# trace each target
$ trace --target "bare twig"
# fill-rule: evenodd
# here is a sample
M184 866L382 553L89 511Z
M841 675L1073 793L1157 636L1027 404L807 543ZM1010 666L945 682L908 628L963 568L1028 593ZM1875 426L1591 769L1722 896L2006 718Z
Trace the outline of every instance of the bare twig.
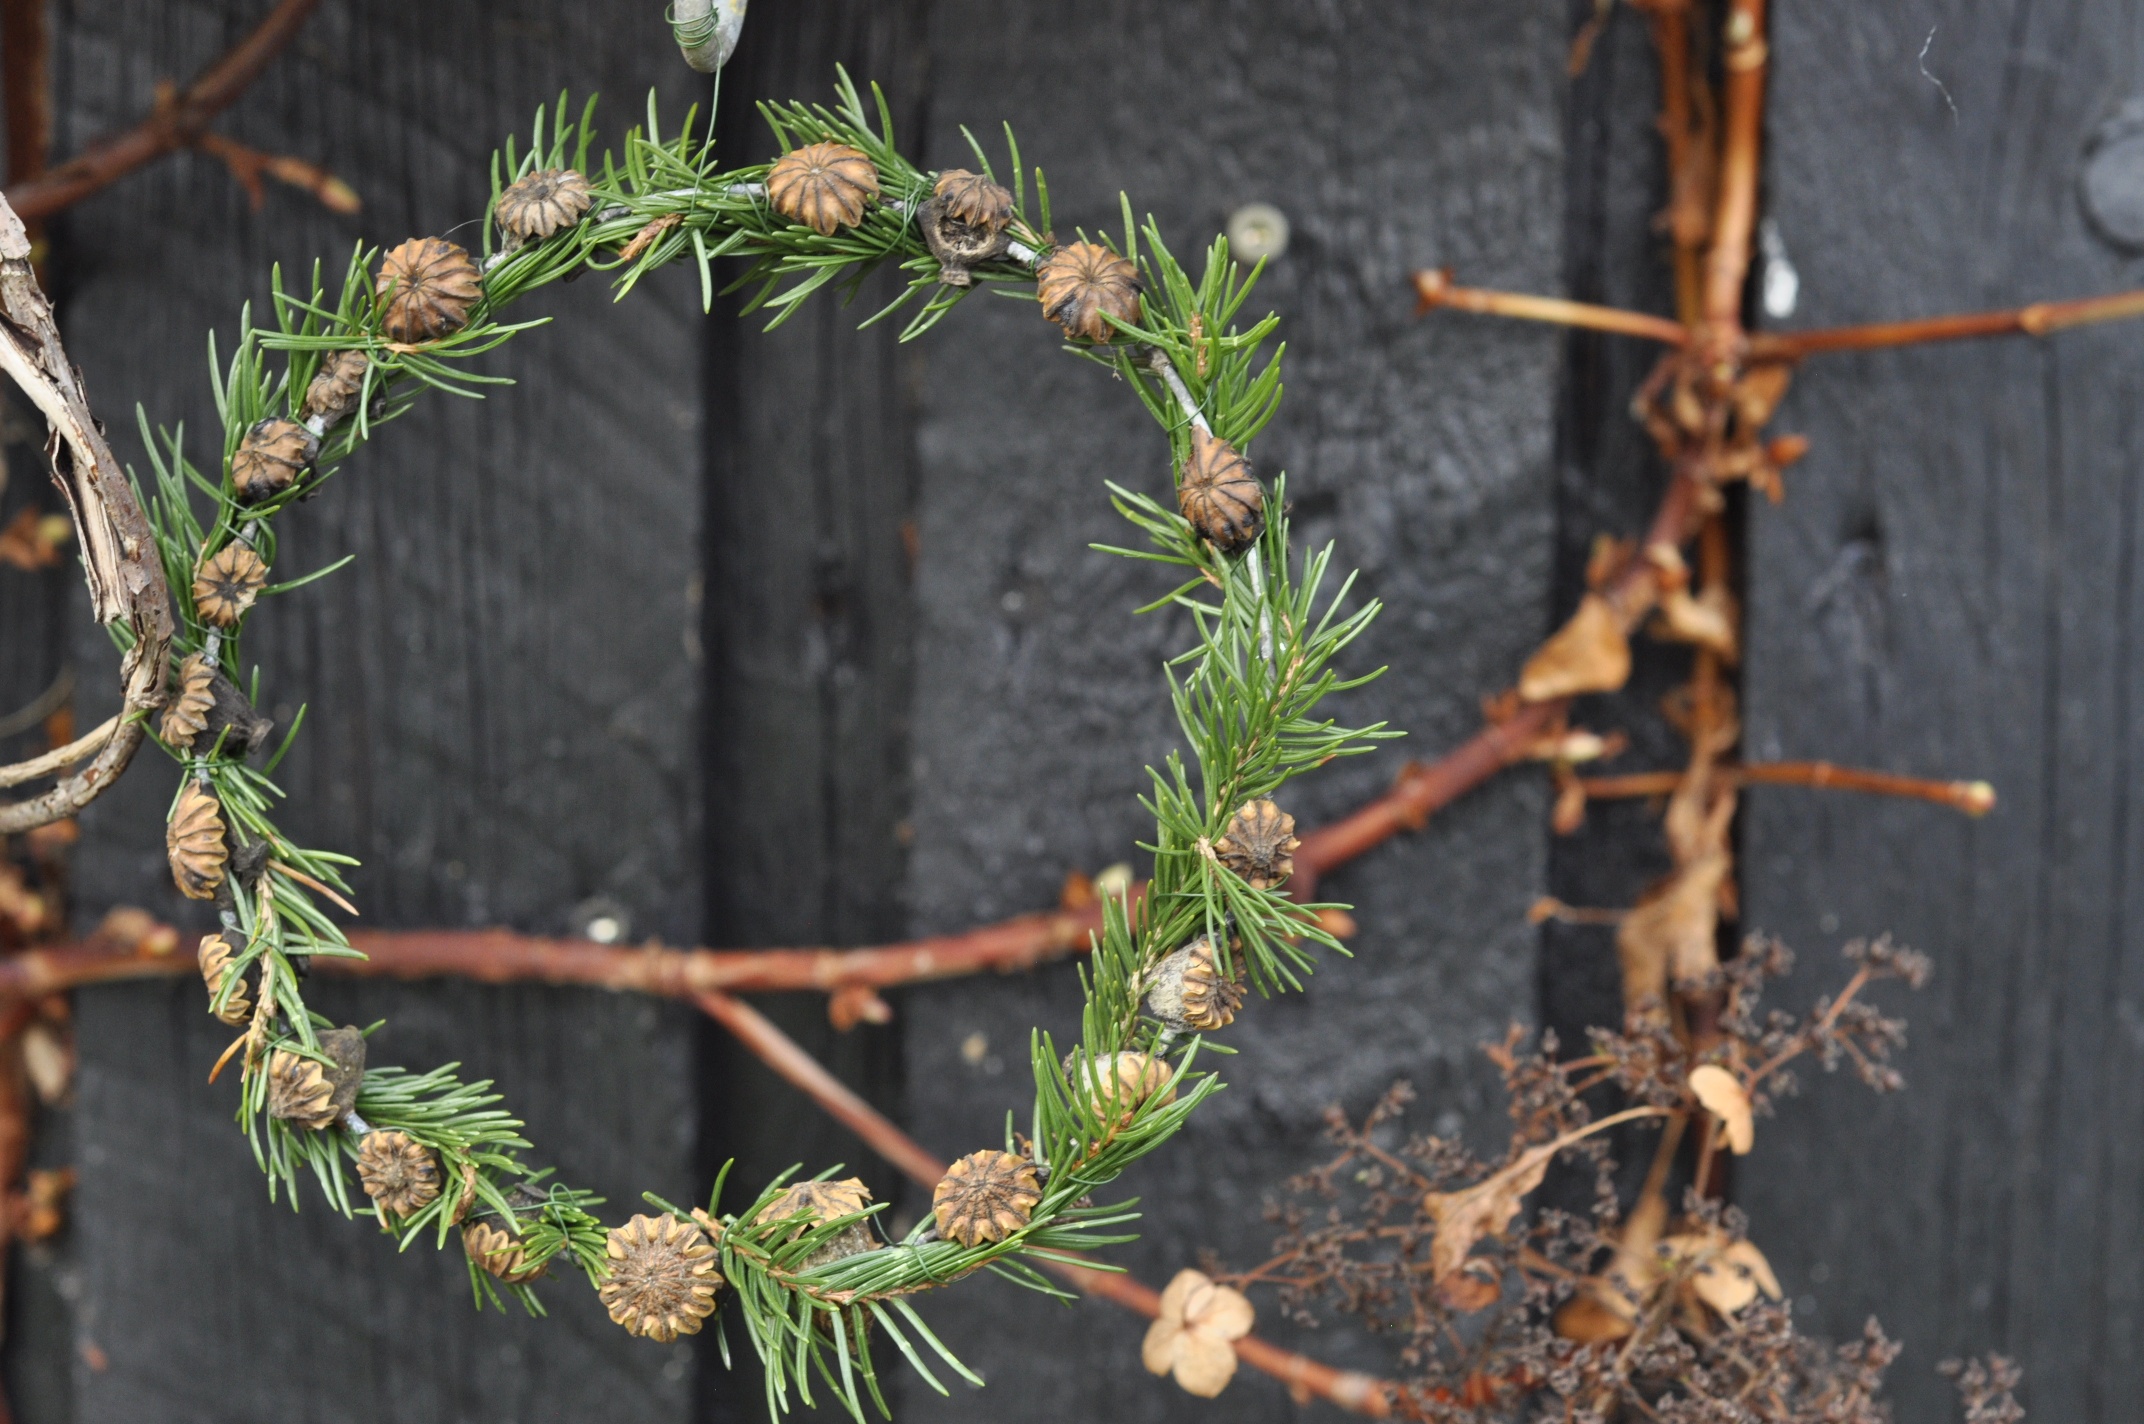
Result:
M351 215L361 210L361 199L349 185L333 173L297 157L267 152L216 133L203 133L194 144L199 150L221 160L247 193L252 207L257 211L265 202L264 176L307 192L331 211Z
M22 831L69 816L100 794L125 769L144 733L140 714L162 703L173 622L163 569L151 531L128 482L92 414L78 374L62 346L50 308L31 268L29 237L15 212L0 200L0 358L0 366L44 416L51 434L46 447L54 478L68 503L81 549L94 617L106 625L125 624L133 643L122 657L123 707L120 721L89 765L37 798L0 807L0 835Z
M104 747L121 726L121 718L114 716L75 741L19 763L0 767L0 788L10 787L51 774L81 761Z
M1878 349L1943 341L2020 334L2043 336L2076 326L2144 316L2144 288L2089 298L2034 303L2015 309L1755 336L1751 340L1752 357L1794 359L1825 352Z
M1764 762L1718 766L1717 773L1743 785L1778 785L1836 789L1925 800L1975 816L1987 814L1997 802L1994 788L1985 781L1934 780L1837 765L1822 761ZM1579 778L1579 784L1589 799L1670 796L1689 774L1684 770Z
M725 993L694 994L694 1001L786 1080L799 1088L888 1162L923 1187L934 1187L945 1174L946 1165L845 1085L757 1010ZM1243 1362L1283 1382L1296 1396L1318 1396L1367 1417L1389 1417L1396 1390L1389 1382L1334 1368L1248 1335L1233 1344ZM1150 1318L1159 1316L1160 1296L1126 1274L1046 1261L1039 1263L1087 1294L1100 1296Z
M1417 295L1417 316L1442 307L1641 337L1679 348L1691 339L1687 329L1675 321L1645 313L1556 298L1454 285L1449 269L1417 270L1412 279Z
M247 37L199 75L189 85L133 127L96 139L77 157L32 179L12 183L5 196L22 218L37 219L57 213L162 156L202 142L210 122L233 103L298 32L319 0L281 0Z

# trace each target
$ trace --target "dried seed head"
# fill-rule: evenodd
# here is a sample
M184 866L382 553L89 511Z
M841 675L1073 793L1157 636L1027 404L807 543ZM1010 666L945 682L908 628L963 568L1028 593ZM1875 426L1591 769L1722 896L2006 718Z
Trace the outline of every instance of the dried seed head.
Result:
M1141 317L1140 283L1135 265L1101 245L1076 242L1054 250L1037 268L1037 293L1045 318L1057 322L1069 336L1104 344L1113 340L1117 332L1105 316L1135 324Z
M187 899L210 900L224 880L228 854L225 839L225 827L216 797L190 779L181 790L167 827L167 854L175 883Z
M327 1063L281 1048L271 1054L268 1067L268 1110L270 1115L307 1130L320 1130L336 1123L354 1106L362 1081L365 1056L364 1035L353 1027L324 1031L317 1035L318 1049L332 1061Z
M318 453L319 443L311 431L293 421L277 418L264 419L249 429L231 460L231 476L238 500L245 504L260 503L288 490L311 465Z
M192 590L196 611L202 620L212 625L227 629L235 626L250 609L267 581L267 566L253 549L241 542L233 542L224 546L198 567Z
M1191 449L1180 471L1179 496L1181 512L1202 537L1224 553L1236 553L1256 542L1264 531L1263 491L1246 460L1230 443L1194 426Z
M933 1208L940 1235L968 1247L1002 1241L1026 1226L1043 1195L1039 1174L1033 1161L1004 1151L982 1150L955 1161L933 1191Z
M179 664L176 675L177 686L167 702L159 728L160 736L165 743L181 750L190 750L201 732L205 730L214 699L212 681L216 670L197 652Z
M835 1181L808 1181L795 1183L776 1196L755 1218L755 1224L767 1224L808 1211L810 1218L788 1234L787 1240L794 1241L816 1225L865 1210L872 1202L870 1191L858 1178ZM833 1236L829 1241L804 1258L798 1269L808 1269L876 1249L877 1243L867 1221L858 1221Z
M381 329L391 342L414 345L437 340L466 326L471 309L483 295L479 269L462 247L437 237L411 238L388 253L382 262L375 283L375 298L381 305Z
M441 1195L439 1160L431 1150L399 1130L384 1130L367 1133L360 1147L356 1165L363 1190L385 1217L406 1217L419 1211Z
M972 284L971 267L1003 255L1011 244L1007 227L1012 211L1012 195L1006 188L967 170L955 169L939 174L932 198L923 205L918 222L928 247L941 264L941 282L964 288Z
M302 408L307 415L320 417L330 426L355 412L362 394L365 376L370 364L368 355L364 351L347 350L330 353L324 357L308 385Z
M869 158L858 149L824 141L790 152L774 163L765 182L769 199L778 214L823 236L860 223L868 205L880 196L878 172Z
M220 994L231 971L229 966L235 951L221 934L210 934L201 939L198 949L198 964L211 999L211 1011L221 1021L234 1027L248 1023L253 1013L253 1004L247 983L242 980L233 986L230 995L219 1008L215 1006L215 999Z
M1244 1000L1244 989L1236 979L1221 974L1212 942L1202 935L1163 959L1156 967L1146 999L1147 1008L1171 1030L1209 1032L1224 1028L1233 1021Z
M594 202L586 178L572 169L547 169L531 172L502 191L493 210L500 229L512 245L542 240L578 222Z
M625 1327L630 1333L664 1343L699 1332L706 1317L712 1314L723 1279L716 1270L716 1250L698 1227L666 1214L659 1217L636 1215L623 1226L609 1231L607 1238L608 1275L598 1292L613 1321Z
M236 685L199 652L186 658L176 670L176 685L167 704L159 729L163 741L180 751L204 751L219 746L227 756L241 757L264 744L274 729L273 720L258 715Z
M464 1227L462 1237L465 1253L478 1269L507 1284L523 1283L542 1275L547 1267L542 1264L532 1266L527 1263L525 1243L517 1237L489 1223L475 1222Z
M1172 1074L1166 1062L1133 1051L1099 1056L1086 1065L1079 1064L1076 1054L1068 1057L1063 1065L1068 1077L1073 1077L1090 1113L1105 1124L1122 1126L1150 1101L1157 1100L1164 1106L1175 1100L1175 1089L1169 1086Z
M1292 854L1299 846L1293 816L1281 811L1270 798L1245 802L1232 819L1226 833L1213 844L1217 858L1254 888L1263 890L1283 883L1293 872Z

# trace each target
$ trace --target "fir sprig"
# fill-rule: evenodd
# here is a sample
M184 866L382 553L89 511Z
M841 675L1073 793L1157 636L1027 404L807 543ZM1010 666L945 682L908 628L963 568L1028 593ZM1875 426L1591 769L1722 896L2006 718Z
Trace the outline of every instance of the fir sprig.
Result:
M927 1221L902 1240L810 1268L804 1261L862 1221L874 1232L880 1206L833 1220L763 1219L789 1179L785 1174L735 1214L718 1215L721 1180L706 1210L686 1211L650 1196L656 1209L698 1224L717 1245L729 1303L763 1364L772 1411L827 1391L860 1421L866 1400L886 1410L871 1343L877 1335L938 1390L941 1370L980 1383L929 1329L908 1298L984 1270L1060 1295L1032 1266L1124 1242L1133 1204L1093 1206L1131 1164L1175 1135L1222 1080L1198 1065L1207 1037L1174 1033L1141 1007L1155 965L1200 933L1264 995L1300 987L1320 948L1343 950L1310 906L1244 882L1212 850L1242 803L1270 796L1295 775L1396 733L1337 725L1317 712L1326 696L1361 684L1332 666L1378 612L1375 602L1349 608L1350 579L1330 579L1331 548L1299 561L1290 552L1284 479L1275 479L1264 533L1244 552L1224 555L1164 501L1112 483L1112 500L1147 546L1111 551L1175 568L1180 582L1147 606L1183 610L1196 639L1164 668L1186 749L1149 772L1155 870L1145 896L1111 898L1082 980L1087 995L1078 1040L1068 1050L1039 1028L1030 1043L1035 1092L1025 1135L1008 1126L1004 1150L1029 1154L1048 1176L1029 1223L1002 1241L970 1246L940 1238ZM707 305L723 289L780 325L817 291L855 295L872 272L890 266L905 276L898 296L864 324L907 311L904 341L931 329L970 289L945 284L919 224L935 178L900 155L882 94L869 106L844 72L834 105L766 104L760 109L782 148L827 141L860 149L878 169L881 196L856 225L825 237L776 213L767 196L768 163L723 171L693 115L668 137L654 112L591 172L592 107L540 110L526 150L511 139L492 161L492 197L537 168L573 167L590 176L592 211L545 240L499 247L485 224L482 296L454 334L414 347L386 339L372 279L377 250L353 249L332 291L318 263L298 292L271 278L272 326L255 327L248 307L228 360L209 347L222 438L213 476L188 460L184 431L143 431L156 488L148 504L179 611L177 649L239 667L241 631L206 625L189 594L197 564L234 539L275 563L275 521L427 390L472 398L505 381L470 363L538 322L502 319L517 298L587 269L609 273L621 298L657 267L691 259ZM253 984L258 1008L243 1042L239 1117L276 1198L311 1174L334 1210L356 1214L344 1169L367 1131L393 1129L438 1155L443 1190L409 1218L380 1221L402 1249L480 1220L518 1236L525 1264L569 1263L599 1285L607 1274L599 1198L551 1182L523 1160L531 1146L488 1082L370 1067L348 1120L326 1131L302 1131L268 1114L266 1060L276 1050L323 1058L316 1033L330 1024L305 1007L301 971L311 956L355 954L321 903L346 897L348 857L298 846L276 829L273 773L297 726L261 770L222 745L168 751L220 801L233 842L262 852L257 878L230 893L221 912L233 950L214 1008ZM1122 232L1100 238L1137 264L1146 296L1137 322L1115 322L1117 340L1068 346L1127 380L1167 435L1173 469L1201 430L1247 452L1283 395L1274 317L1237 324L1255 283L1216 238L1195 281L1125 200ZM322 447L311 474L271 499L242 504L228 470L246 431L265 418L304 419L303 395L323 358L361 350L369 360L355 414L342 422L311 421ZM1046 180L1026 173L1007 129L1013 211L1007 255L973 270L979 285L1018 292L1053 245ZM1114 1070L1125 1053L1145 1054L1168 1081L1137 1096ZM478 1304L501 1301L498 1283L470 1263ZM277 597L340 565L267 587ZM542 1308L524 1283L504 1288L534 1312ZM994 176L993 160L970 138L979 169ZM718 284L723 259L742 274Z

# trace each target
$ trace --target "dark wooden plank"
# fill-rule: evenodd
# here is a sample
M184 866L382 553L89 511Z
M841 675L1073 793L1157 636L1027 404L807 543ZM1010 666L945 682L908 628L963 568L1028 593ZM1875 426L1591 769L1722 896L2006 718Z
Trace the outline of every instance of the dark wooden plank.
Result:
M823 297L771 334L763 316L738 318L732 298L709 325L707 539L706 893L709 934L723 945L863 944L900 938L914 626L911 564L903 532L915 509L914 372L919 353L898 347L896 326L854 329L898 288L879 278L849 308ZM733 164L772 156L774 137L748 101L761 97L827 100L838 64L885 87L901 140L914 147L925 107L921 0L763 7L754 13L724 78L723 149ZM701 1080L706 1169L735 1157L734 1189L748 1196L775 1174L802 1162L810 1173L844 1161L884 1199L899 1190L899 1176L710 1023ZM796 1040L889 1113L901 1102L897 1028L867 1026L837 1034L822 995L771 996L758 1005ZM766 1406L740 1333L737 1372L703 1371L703 1410L720 1419L757 1420Z
M2138 1255L2143 967L2137 936L2136 577L2141 350L2133 324L2053 338L1821 359L1802 373L1780 425L1812 436L1815 453L1790 475L1787 505L1754 516L1747 738L1754 756L1823 756L1926 775L1986 775L2004 800L1984 824L1914 806L1770 789L1751 797L1744 866L1753 922L1782 932L1805 953L1792 998L1838 982L1837 941L1887 930L1935 954L1938 980L1913 1002L1907 1095L1875 1104L1852 1082L1823 1080L1761 1131L1743 1190L1757 1234L1819 1330L1847 1336L1873 1311L1908 1346L1897 1372L1899 1418L1948 1417L1932 1367L1942 1356L1995 1349L2021 1358L2035 1417L2083 1421L2134 1419L2144 1402ZM2098 123L2144 87L2136 9L2116 2L2049 6L2001 0L1906 7L1821 3L1781 6L1772 39L1770 206L1803 280L1798 326L1972 309L2136 285L2134 256L2109 250L2085 225L2077 189L2080 156Z
M488 364L525 382L480 406L437 399L384 437L287 524L285 566L295 572L355 552L349 571L266 610L248 641L276 716L313 706L304 741L283 770L294 833L365 859L355 885L373 923L497 923L560 932L580 901L606 895L630 912L635 931L690 941L699 932L695 610L701 465L697 293L687 280L662 283L617 309L594 281L533 300L558 326L522 337ZM77 1411L83 1419L500 1419L589 1415L682 1418L689 1412L691 1345L651 1347L610 1326L584 1284L553 1286L549 1323L472 1313L456 1251L400 1258L361 1225L268 1205L249 1153L230 1125L231 1086L202 1084L228 1033L203 1013L197 984L97 990L81 996L80 1338ZM612 136L640 115L646 86L659 77L675 105L705 88L677 65L656 9L619 4L330 4L228 120L238 137L326 162L367 199L361 218L338 220L279 190L257 216L218 165L195 157L169 161L71 213L58 230L67 335L124 455L139 460L130 406L211 431L202 357L206 328L232 332L241 298L263 299L268 262L339 261L352 242L448 231L482 211L488 150L562 87L609 89ZM680 1009L593 994L336 986L318 988L317 1005L351 1021L390 1018L374 1055L419 1066L452 1057L500 1081L550 1164L629 1209L640 1189L687 1193L696 1184L690 1025ZM258 19L258 3L114 3L63 6L58 79L63 150L144 107L156 76L190 73ZM187 916L164 886L157 822L173 776L153 753L88 820L79 864L86 908L127 900ZM102 634L83 630L76 657L96 662Z
M1284 315L1291 374L1287 408L1253 453L1267 474L1288 470L1304 546L1331 539L1389 609L1350 665L1394 669L1340 710L1353 718L1387 717L1416 734L1403 748L1323 771L1286 798L1312 824L1380 790L1405 756L1434 754L1474 729L1480 692L1504 684L1547 621L1551 558L1550 441L1559 344L1550 332L1410 316L1409 270L1446 262L1484 283L1553 290L1560 280L1562 26L1536 9L1398 0L1327 7L1274 3L1003 7L962 2L935 7L932 162L967 164L959 122L995 147L1002 118L1049 175L1059 234L1116 220L1120 186L1190 260L1241 203L1275 202L1293 222L1293 245L1253 301ZM1101 482L1167 489L1161 437L1125 390L1069 357L1030 304L986 299L959 312L925 343L912 897L917 930L949 929L1050 901L1066 869L1137 859L1143 770L1176 742L1159 664L1186 630L1130 611L1162 587L1152 572L1087 548L1125 539ZM1336 1099L1357 1110L1396 1076L1411 1076L1444 1126L1497 1111L1474 1046L1531 1001L1535 945L1522 916L1544 875L1540 785L1514 777L1328 882L1363 923L1354 962L1333 964L1302 998L1254 1006L1231 1036L1230 1090L1125 1184L1144 1198L1144 1240L1115 1256L1157 1286L1206 1247L1255 1260L1271 1236L1260 1203L1315 1145L1320 1109ZM1184 1418L1186 1400L1138 1366L1141 1323L1104 1304L1061 1307L994 1280L949 1293L926 1310L993 1387L930 1406L934 1418L996 1418L1045 1398L1053 1418ZM1007 1108L1026 1111L1028 1025L1075 1035L1078 994L1070 966L1026 978L932 986L903 996L911 1118L924 1142L949 1155L999 1140ZM1247 1376L1225 1406L1245 1420L1293 1416L1285 1394ZM1388 1370L1390 1353L1340 1330L1310 1337L1320 1356Z

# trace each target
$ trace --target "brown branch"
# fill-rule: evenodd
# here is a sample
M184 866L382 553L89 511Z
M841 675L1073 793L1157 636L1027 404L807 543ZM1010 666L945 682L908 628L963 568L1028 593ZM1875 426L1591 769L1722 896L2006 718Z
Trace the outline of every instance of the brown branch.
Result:
M1449 268L1417 271L1412 278L1417 296L1417 316L1441 307L1640 337L1679 347L1688 344L1690 334L1681 324L1652 314L1563 299L1453 285Z
M137 125L97 139L72 160L38 176L10 184L5 197L22 217L33 220L57 213L162 156L201 143L210 122L233 103L298 32L319 0L281 0L248 36Z
M39 796L0 807L0 835L19 832L68 817L102 793L126 767L144 735L142 713L162 704L173 621L163 569L153 534L126 478L91 411L77 371L63 347L50 307L32 271L30 241L18 215L0 202L0 366L45 418L50 433L46 451L54 479L67 501L81 552L94 618L106 625L125 623L133 642L120 661L123 690L121 721L86 767Z
M1978 817L1986 814L1997 804L1994 788L1984 781L1943 781L1842 766L1823 761L1729 764L1716 768L1721 775L1743 785L1776 785L1836 789L1925 800ZM1589 799L1635 798L1672 795L1683 782L1687 771L1663 771L1580 778L1578 782Z
M1812 354L1848 350L1871 350L1934 342L2020 334L2043 336L2077 326L2144 316L2144 288L2089 298L2037 303L2014 309L1754 336L1750 344L1753 358L1796 360Z
M327 170L297 157L267 152L217 133L204 133L194 145L203 152L221 160L247 193L253 210L259 210L265 201L264 176L307 192L329 210L344 214L356 214L363 207L359 196L346 182Z
M1767 60L1765 0L1731 0L1724 26L1724 124L1717 200L1706 267L1704 319L1718 332L1739 334L1741 304L1750 261L1755 225Z
M936 1187L947 1166L854 1092L754 1008L724 993L697 993L693 1000L778 1074L804 1092L888 1162L924 1188ZM1248 1335L1233 1344L1243 1362L1283 1382L1296 1397L1317 1396L1368 1417L1389 1417L1396 1387L1385 1381L1336 1369ZM1100 1296L1150 1318L1159 1316L1160 1296L1128 1275L1049 1261L1037 1262L1087 1294Z

